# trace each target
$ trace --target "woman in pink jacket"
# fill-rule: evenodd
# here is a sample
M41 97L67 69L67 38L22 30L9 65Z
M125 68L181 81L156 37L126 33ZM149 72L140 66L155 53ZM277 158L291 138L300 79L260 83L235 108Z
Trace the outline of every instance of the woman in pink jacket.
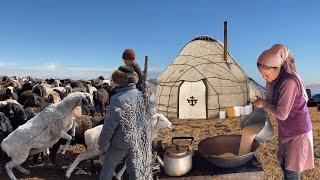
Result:
M284 46L280 44L276 44L269 49L265 50L258 58L257 66L264 79L266 80L266 100L257 97L257 99L254 103L256 107L265 108L277 119L278 125L278 143L279 147L277 156L284 175L284 179L300 179L300 173L305 170L314 168L313 140L311 120L307 106L308 97L301 79L297 73L293 56L289 50Z

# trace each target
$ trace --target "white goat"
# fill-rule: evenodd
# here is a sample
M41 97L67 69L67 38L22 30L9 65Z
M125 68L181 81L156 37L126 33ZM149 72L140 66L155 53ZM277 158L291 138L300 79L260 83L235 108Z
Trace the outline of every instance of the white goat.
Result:
M52 88L57 87L61 87L62 85L63 84L59 81L61 80L55 79L53 83L51 85Z
M82 105L88 105L90 101L88 93L77 92L70 94L63 100L57 104L53 104L47 107L36 116L28 121L23 125L20 126L10 134L2 141L1 146L2 149L12 160L5 165L7 173L12 180L17 180L12 171L12 168L15 167L19 171L25 174L29 174L29 171L20 166L27 158L29 156L42 152L53 145L61 138L67 139L68 140L67 144L61 153L64 154L72 138L71 136L67 134L68 130L75 126L72 116L73 109L77 106Z
M111 80L105 79L106 80L101 80L99 84L102 85L109 85L110 87L111 83Z
M90 95L90 98L93 103L93 92L97 91L97 88L89 84L86 84L85 86L87 91Z
M102 152L98 150L98 141L103 125L100 125L88 130L84 133L85 140L85 144L86 144L88 149L87 152L82 153L79 155L77 157L74 161L69 167L69 168L66 173L66 178L70 178L71 174L80 162L86 160L99 156L100 163L102 164L103 162L103 154ZM156 114L152 116L151 121L153 128L153 138L154 140L156 134L159 129L164 128L172 128L172 124L171 123L164 115L157 113ZM118 177L121 177L126 168L126 166L124 166L119 172L116 177L119 179Z

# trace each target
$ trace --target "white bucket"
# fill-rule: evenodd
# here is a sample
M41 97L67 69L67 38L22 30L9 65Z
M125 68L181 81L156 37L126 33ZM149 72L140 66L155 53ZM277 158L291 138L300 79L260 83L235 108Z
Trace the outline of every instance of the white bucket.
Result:
M241 106L234 106L235 113L235 117L239 117L241 114Z
M245 106L245 114L248 115L253 111L253 107L251 103L250 104Z
M219 118L222 119L226 119L226 111L222 110L224 111L220 111L219 114Z

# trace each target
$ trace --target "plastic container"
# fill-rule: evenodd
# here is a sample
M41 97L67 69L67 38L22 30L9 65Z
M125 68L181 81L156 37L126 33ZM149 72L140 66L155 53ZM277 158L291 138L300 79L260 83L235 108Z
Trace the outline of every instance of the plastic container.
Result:
M228 118L232 118L235 117L235 111L233 107L228 107L226 111L228 111L226 113Z
M234 106L235 116L236 117L240 117L241 113L241 106Z
M247 115L251 114L253 110L253 106L251 102L250 104L245 106L245 115Z
M240 107L241 111L240 109L241 113L241 116L246 115L246 111L245 106L242 106Z
M219 118L222 119L226 119L226 111L224 110L222 111L220 111L219 114Z

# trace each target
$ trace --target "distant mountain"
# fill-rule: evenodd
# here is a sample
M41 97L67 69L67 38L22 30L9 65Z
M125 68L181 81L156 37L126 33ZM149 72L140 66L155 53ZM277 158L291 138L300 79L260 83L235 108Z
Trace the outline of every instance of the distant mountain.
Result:
M162 72L160 72L148 71L147 79L156 79L160 76Z

